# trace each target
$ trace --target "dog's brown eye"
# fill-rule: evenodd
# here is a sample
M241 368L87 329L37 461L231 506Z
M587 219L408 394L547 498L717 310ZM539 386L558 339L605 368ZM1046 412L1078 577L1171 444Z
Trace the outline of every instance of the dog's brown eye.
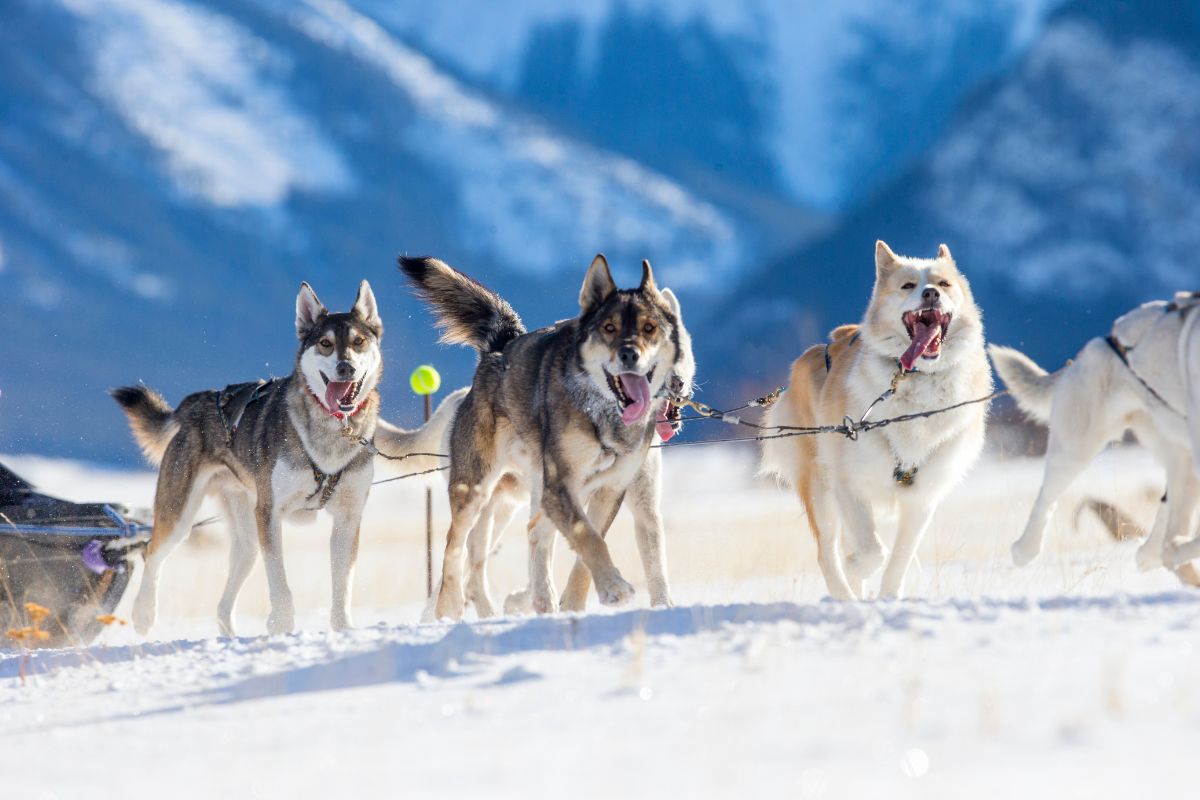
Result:
M332 341L328 339L321 339L318 344L321 348L327 350L332 349L333 345Z
M615 333L617 329L613 323L609 322L603 326L603 331L610 334Z
M650 323L646 323L643 327L643 332L648 335L654 333L656 329L655 325Z
M355 338L352 345L356 348L360 348L365 344L365 340L362 336Z
M943 280L939 282L939 286L944 288L948 288L952 285L951 284L948 280Z
M911 290L915 288L916 284L912 282L907 282L901 286L901 290Z

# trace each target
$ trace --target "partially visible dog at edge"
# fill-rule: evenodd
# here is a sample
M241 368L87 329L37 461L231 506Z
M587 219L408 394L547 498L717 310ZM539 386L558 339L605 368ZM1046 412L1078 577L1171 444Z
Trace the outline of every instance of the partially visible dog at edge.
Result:
M986 404L977 403L938 415L860 433L856 442L837 435L779 437L764 442L762 468L796 489L818 546L818 562L830 594L837 599L864 598L867 580L887 561L878 591L881 597L900 596L911 560L939 504L978 459L984 443ZM895 394L874 409L875 419L940 408L989 395L994 384L985 353L982 316L967 282L944 243L932 260L897 255L881 240L876 243L874 288L863 322L834 329L829 343L812 347L793 363L788 389L766 414L767 426L811 426L839 424L846 415L856 419L895 380ZM881 517L896 516L896 536L889 560L878 530Z
M282 522L291 519L310 519L322 508L333 516L331 547L332 592L331 623L336 630L351 627L351 583L358 550L360 521L373 476L373 455L360 441L374 438L380 401L377 386L384 370L380 344L384 329L371 287L363 280L351 311L331 314L306 282L301 285L296 301L295 327L299 342L293 374L281 379L232 385L223 390L206 390L186 396L174 410L159 394L140 384L111 391L127 416L135 438L148 459L160 468L154 502L154 521L143 577L132 615L135 628L144 635L156 621L159 574L166 558L188 535L202 499L208 494L218 498L231 535L229 574L217 609L221 634L234 636L233 618L238 594L262 550L272 605L266 627L272 635L293 630L295 613L282 555Z
M1050 427L1043 482L1023 533L1011 548L1015 564L1026 565L1041 552L1046 528L1061 496L1102 448L1131 429L1166 470L1167 486L1150 534L1137 551L1136 564L1145 571L1165 564L1186 583L1196 585L1200 579L1190 562L1200 558L1200 538L1195 536L1196 511L1200 504L1200 293L1183 292L1170 301L1147 302L1114 321L1108 336L1091 339L1068 365L1050 375L1018 350L992 345L989 350L996 368L1021 409L1031 418Z
M613 563L603 535L645 464L666 399L663 392L683 356L677 316L656 286L649 262L643 262L641 283L633 290L618 290L605 258L599 254L589 267L580 293L580 315L529 333L512 307L493 292L435 258L402 258L399 265L421 296L433 306L445 342L469 345L480 354L471 390L462 401L451 427L449 495L451 518L435 612L438 618L461 619L466 601L463 573L467 538L502 480L511 475L527 477L531 514L529 529L529 593L533 610L551 612L557 605L550 569L556 529L561 531L594 581L601 602L609 606L626 602L635 592ZM661 531L655 529L652 548L661 549Z

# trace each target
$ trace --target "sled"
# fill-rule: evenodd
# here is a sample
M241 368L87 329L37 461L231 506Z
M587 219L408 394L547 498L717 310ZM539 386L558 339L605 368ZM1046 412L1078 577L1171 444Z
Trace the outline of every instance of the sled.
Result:
M0 647L28 646L53 647L90 644L105 626L128 588L134 561L141 557L149 540L150 526L127 508L116 503L74 503L39 493L29 483L0 463Z

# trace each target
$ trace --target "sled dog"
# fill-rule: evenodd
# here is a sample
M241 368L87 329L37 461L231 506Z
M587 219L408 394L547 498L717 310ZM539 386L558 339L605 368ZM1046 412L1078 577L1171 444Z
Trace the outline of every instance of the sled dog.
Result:
M433 306L445 342L467 344L481 356L470 390L459 407L451 429L449 495L451 518L435 612L437 618L461 619L466 601L463 573L468 535L484 513L496 518L498 503L527 490L530 498L530 599L535 611L553 611L556 602L550 574L555 529L561 530L595 583L602 604L625 603L634 592L612 562L603 534L647 459L665 401L664 390L683 357L677 316L656 286L649 262L643 262L642 281L635 290L618 290L604 256L594 258L580 293L580 315L529 333L516 313L501 297L435 258L402 258L399 265L421 297ZM655 520L653 550L661 552L661 524Z
M218 497L231 533L229 576L218 606L218 622L223 635L234 636L233 616L237 597L261 549L269 585L271 609L266 627L272 635L294 629L294 607L282 556L282 523L287 519L310 518L324 508L333 516L331 545L332 581L331 623L336 630L351 627L351 582L358 549L360 520L373 476L372 454L360 441L374 438L379 404L377 388L383 366L380 345L383 328L371 287L363 280L352 310L344 313L330 313L307 283L302 283L296 301L296 331L300 342L293 373L282 379L244 384L190 394L173 410L159 394L142 385L115 389L112 394L127 416L135 438L148 459L159 468L152 535L132 620L143 635L155 624L159 575L165 559L187 537L202 499L207 495Z
M1162 464L1167 472L1167 491L1149 536L1137 551L1137 565L1145 571L1161 565L1176 569L1200 557L1200 539L1192 538L1195 513L1200 497L1200 293L1181 293L1172 301L1148 302L1116 320L1108 336L1091 339L1070 364L1050 375L1019 351L994 345L989 348L995 367L1024 413L1050 427L1043 483L1023 533L1011 548L1015 564L1024 565L1035 559L1042 547L1045 529L1061 495L1104 446L1131 430Z
M993 379L985 356L982 319L967 282L944 243L933 260L898 256L881 240L875 245L876 282L863 322L834 329L830 343L812 347L792 364L789 388L766 414L766 425L809 426L841 423L845 415L856 419L895 380L895 394L874 409L875 417L888 417L940 408L989 395ZM885 562L886 552L877 530L877 519L891 511L897 515L897 534L881 580L880 597L899 596L907 570L937 506L978 458L984 442L985 407L983 403L862 433L856 442L834 434L769 439L763 446L763 472L774 473L798 492L818 547L818 561L830 595L840 600L864 597L863 582Z
M665 534L661 514L662 455L658 449L651 449L625 495L634 518L635 536L652 606L672 606L666 567ZM498 483L492 498L467 538L469 568L465 595L481 618L495 614L487 583L486 568L488 556L498 545L500 536L516 511L528 498L528 487L522 476L511 473ZM677 321L681 355L668 385L674 398L691 397L696 372L690 337L684 325L679 302L671 290L664 287L661 292ZM576 612L585 610L592 577L578 555L558 604L559 610ZM679 417L679 407L669 401L658 414L656 425L659 440L667 441L677 432L673 420ZM506 614L529 613L532 609L531 591L526 587L508 595L503 606ZM618 501L609 518L592 520L603 536L607 534L622 501Z

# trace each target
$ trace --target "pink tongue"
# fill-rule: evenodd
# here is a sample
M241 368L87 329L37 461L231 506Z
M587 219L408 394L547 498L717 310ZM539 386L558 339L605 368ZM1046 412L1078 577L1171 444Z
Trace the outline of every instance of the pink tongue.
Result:
M935 338L940 334L940 324L927 325L918 321L915 325L914 333L910 346L900 358L901 364L906 371L911 370L916 362L926 351Z
M331 381L326 385L325 400L326 406L331 412L339 409L341 403L341 399L351 390L352 382L339 382Z
M666 413L666 406L657 414L656 428L657 432L661 440L665 442L670 440L675 434L675 429L667 418Z
M640 419L646 412L650 403L650 388L648 380L645 376L632 373L621 373L618 377L624 392L633 402L622 410L622 420L627 425L631 425Z

